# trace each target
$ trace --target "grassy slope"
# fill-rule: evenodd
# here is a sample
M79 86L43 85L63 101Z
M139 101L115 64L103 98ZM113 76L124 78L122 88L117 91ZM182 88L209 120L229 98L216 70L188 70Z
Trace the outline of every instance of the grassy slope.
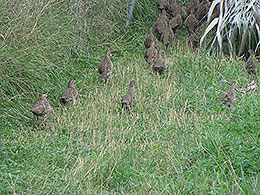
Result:
M256 193L260 190L259 176L260 152L259 89L244 95L238 95L237 104L230 110L215 102L221 90L226 90L228 86L219 82L223 79L238 81L239 88L250 82L244 70L244 62L225 59L221 62L196 52L192 54L187 45L187 36L183 30L169 52L163 54L168 66L165 76L160 77L154 74L143 58L144 45L142 41L145 36L147 27L156 21L156 7L146 1L137 4L131 28L124 30L123 23L127 8L118 6L119 0L103 5L95 3L85 6L81 18L77 21L71 4L59 2L51 4L36 2L37 5L17 3L9 3L1 6L1 40L0 60L1 70L1 113L0 170L0 193L72 192L79 191L104 193L108 192L199 193ZM35 123L29 110L42 92L48 93L50 101L55 109L55 115L49 117L47 126L40 126ZM59 107L58 99L69 78L77 79L76 87L80 90L80 103L63 110ZM111 47L115 71L107 85L100 84L97 72L97 65L102 58L107 47ZM120 97L126 93L131 78L138 81L136 106L132 113L122 112L120 108ZM73 57L71 53L79 45L80 54ZM74 34L78 31L82 32L80 41ZM121 6L127 3L121 0Z

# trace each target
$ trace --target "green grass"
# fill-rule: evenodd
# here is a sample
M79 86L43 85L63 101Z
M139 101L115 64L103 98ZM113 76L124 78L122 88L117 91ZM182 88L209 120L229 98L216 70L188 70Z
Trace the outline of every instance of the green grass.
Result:
M147 27L155 22L157 13L155 5L146 1L138 1L130 28L124 29L127 10L127 1L112 1L93 3L85 6L80 17L77 21L70 3L59 1L47 5L39 0L34 6L32 1L25 6L21 3L2 3L0 11L2 16L0 28L2 42L0 48L1 96L0 119L1 129L0 152L0 194L15 193L90 193L105 194L109 193L196 194L258 194L260 189L260 140L259 87L243 95L237 94L237 103L231 110L217 103L217 98L221 91L228 89L228 85L219 82L224 79L238 82L238 88L244 87L250 80L244 69L245 62L226 58L220 61L196 51L192 53L187 44L187 34L183 29L169 51L162 54L167 64L166 74L162 76L155 75L143 58L144 47L143 40L147 32ZM31 107L42 93L47 93L56 113L47 119L47 125L38 125L30 112ZM59 104L59 97L71 78L77 80L76 87L80 92L80 99L78 103L63 110ZM96 68L110 46L115 69L113 75L106 85L101 82ZM132 112L121 111L120 98L128 91L129 82L135 78L139 83L136 89L137 100ZM80 37L75 36L76 32L82 32Z

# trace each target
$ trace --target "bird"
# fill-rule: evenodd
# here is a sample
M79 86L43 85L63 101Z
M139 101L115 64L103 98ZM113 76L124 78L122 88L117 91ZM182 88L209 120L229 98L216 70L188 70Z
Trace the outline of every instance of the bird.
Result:
M111 75L113 71L113 64L110 59L110 49L108 48L104 58L102 62L99 65L99 66L98 70L101 75L101 76L103 79L107 79L110 75L111 77Z
M60 99L61 103L65 105L66 104L71 101L75 100L77 101L79 96L78 91L74 86L74 84L76 81L72 79L70 80L69 80L68 84L68 88L64 90Z
M182 18L182 20L185 20L187 16L187 14L185 10L182 2L180 2L178 6L179 8L179 12Z
M189 33L190 33L194 32L195 29L198 25L198 21L194 15L192 11L186 19L184 23L184 24L186 27Z
M248 50L248 51L250 55L246 63L246 67L245 67L248 73L251 75L253 74L256 75L256 65L254 59L254 51L251 49Z
M152 64L154 60L156 57L158 51L156 49L154 45L154 42L152 42L150 47L149 48L145 50L144 55L144 57L147 63Z
M203 0L199 5L197 10L196 11L195 13L194 11L196 19L199 21L203 19L207 19L206 18L205 16L207 15L210 8L210 2L207 0Z
M155 24L154 23L155 32L160 35L161 35L163 31L167 28L167 25L169 21L168 17L167 19L165 8L164 10L163 8L162 13L160 13L158 18Z
M195 33L192 33L189 38L189 44L193 51L193 48L199 48L200 44L200 34L198 26L195 30Z
M169 1L167 0L158 0L157 5L158 8L161 12L164 8L165 10L169 5Z
M121 104L123 109L129 109L133 107L133 102L136 98L134 86L139 83L135 80L133 80L130 82L130 86L128 91L127 94L122 97Z
M219 97L218 96L218 100L219 100L229 107L229 108L233 105L235 104L236 99L235 88L236 82L233 82L230 86L230 88L228 92L223 92L221 95L223 96Z
M146 48L149 48L151 45L153 41L154 43L154 45L157 50L158 48L158 42L157 38L153 35L152 30L152 26L150 26L149 29L148 33L145 39L144 40L144 44Z
M31 110L31 111L37 118L38 121L38 117L43 117L44 120L47 116L49 116L53 111L53 109L47 99L48 95L47 94L43 94L40 96L40 100L36 102L32 109Z
M191 12L195 13L200 3L200 1L198 0L191 0L188 6L188 14L192 13Z
M178 6L176 2L176 0L174 0L171 2L173 3L169 5L167 11L172 17L175 17L177 12L178 12L179 7Z
M180 13L176 13L178 14L173 18L171 19L169 23L171 27L172 28L174 33L176 33L177 29L181 27L183 23L182 17Z
M167 51L170 44L171 44L174 38L174 34L172 29L169 23L168 22L167 27L163 32L161 36L161 40L164 45L166 45L166 46Z
M153 70L158 73L161 74L166 70L166 66L164 61L161 55L161 50L158 51L160 52L158 52L155 60L153 64Z

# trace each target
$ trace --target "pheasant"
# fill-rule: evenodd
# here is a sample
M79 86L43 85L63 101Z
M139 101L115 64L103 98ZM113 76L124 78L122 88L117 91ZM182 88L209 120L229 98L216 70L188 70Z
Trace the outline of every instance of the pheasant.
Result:
M154 45L154 42L152 42L150 47L149 48L145 50L144 55L144 57L147 63L152 64L155 58L156 58L157 52L157 51Z
M164 60L162 58L161 54L161 50L159 50L159 53L158 51L157 56L153 64L153 69L154 71L159 73L160 74L161 74L165 71L166 67Z
M32 109L31 108L31 112L37 117L38 120L38 117L43 117L45 120L45 117L49 116L53 111L53 110L50 104L47 99L47 94L43 94L40 96L40 100L36 102Z
M235 91L235 87L236 83L234 81L230 86L230 90L227 92L223 92L222 95L223 96L225 97L218 97L218 101L219 100L229 107L230 108L234 103L235 105L236 98Z
M174 38L174 34L172 29L169 23L168 22L167 27L165 31L164 30L161 36L161 40L164 45L166 45L166 49L168 49L169 46L172 42Z
M154 26L155 28L155 32L156 32L160 35L161 35L163 31L167 28L167 25L169 21L169 19L167 18L165 9L163 9L161 14L159 16Z
M146 48L149 48L151 45L153 41L154 43L154 45L157 50L158 48L158 42L157 38L153 35L152 30L152 26L150 26L149 29L149 31L144 41L144 44Z
M74 100L76 100L77 102L78 98L78 92L76 88L74 86L75 80L71 79L73 80L69 80L68 84L68 88L64 90L60 99L61 103L66 104L71 101Z
M124 109L128 109L133 107L133 102L136 98L134 87L137 83L138 85L138 82L134 80L133 79L130 83L130 87L127 94L123 96L121 102L123 110Z
M189 33L195 32L194 31L195 29L198 25L198 21L194 15L192 11L187 18L186 17L185 23L184 23Z
M99 69L98 70L101 75L103 79L106 79L112 74L113 70L113 64L110 59L110 49L108 49L103 60L99 65Z
M251 49L248 51L250 55L246 63L246 68L247 72L251 75L252 74L256 74L256 65L254 59L254 51Z

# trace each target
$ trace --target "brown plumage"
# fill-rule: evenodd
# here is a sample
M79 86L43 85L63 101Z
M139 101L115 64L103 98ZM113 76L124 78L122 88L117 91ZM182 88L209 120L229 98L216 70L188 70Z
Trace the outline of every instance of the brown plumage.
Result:
M235 105L236 98L235 91L235 87L236 83L234 81L230 86L230 90L227 92L223 92L221 97L218 97L218 101L219 100L229 107L230 108L234 103Z
M169 21L168 17L167 19L165 8L164 10L163 8L162 13L160 13L158 18L154 26L155 30L155 32L159 34L160 35L161 35L163 31L167 28L167 25Z
M133 106L133 102L136 98L134 87L137 83L138 85L138 82L134 80L133 79L130 83L130 87L127 94L123 96L121 102L122 108L127 109L134 107Z
M192 13L190 12L195 13L199 6L200 2L199 0L191 0L188 6L188 14Z
M179 12L182 18L182 20L185 20L187 18L187 14L182 3L182 2L178 5L179 9Z
M145 50L144 55L144 57L147 63L152 64L155 58L156 58L157 52L157 51L154 45L154 42L152 42L150 47L149 48Z
M172 17L175 17L177 13L179 8L176 2L176 0L174 0L171 2L173 3L169 5L167 11Z
M44 118L51 114L53 110L50 104L47 99L47 94L43 94L40 96L40 100L36 102L32 109L31 108L31 112L37 117L38 120L38 117L42 117Z
M192 33L189 38L189 44L192 49L195 48L199 48L200 44L200 34L198 26L195 30L195 33Z
M249 74L256 74L256 65L254 59L254 51L250 49L249 51L248 51L250 55L246 63L246 69Z
M105 79L107 78L112 74L113 70L113 64L110 59L110 49L108 49L103 60L99 65L99 69L98 70L104 80Z
M210 2L207 0L203 0L199 5L197 11L195 12L195 16L198 21L203 20L201 19L206 19L206 15L207 15L210 8Z
M169 23L168 22L167 27L163 32L161 36L161 40L164 45L166 45L166 49L168 49L168 47L172 42L174 38L174 34L172 29Z
M167 9L169 5L169 1L167 0L158 0L157 5L158 9L162 11L163 9Z
M194 15L192 11L187 18L186 17L185 23L184 23L189 33L195 32L194 31L195 29L198 25L198 21Z
M171 19L169 23L171 27L172 28L174 33L176 33L177 29L181 27L183 23L182 17L181 16L179 12L175 17Z
M152 30L152 26L150 26L149 29L149 31L144 41L144 44L146 48L149 48L151 45L153 41L154 43L154 45L157 50L158 48L158 42L157 38L153 35Z
M75 79L74 81L73 79L69 81L68 84L68 88L64 90L60 99L61 103L66 104L71 101L76 100L77 102L78 98L78 92L76 88L74 87Z
M161 55L161 50L159 50L159 53L158 51L155 61L154 59L153 68L154 71L160 73L158 74L162 74L166 69L166 66L164 61Z

